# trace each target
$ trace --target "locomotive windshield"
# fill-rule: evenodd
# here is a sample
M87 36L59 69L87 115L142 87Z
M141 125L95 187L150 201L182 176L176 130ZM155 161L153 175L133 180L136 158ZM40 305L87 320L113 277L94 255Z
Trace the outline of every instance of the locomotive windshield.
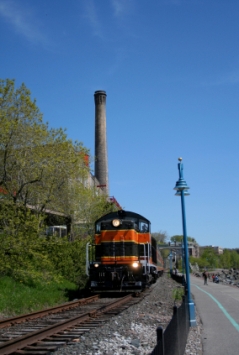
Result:
M120 227L120 229L133 229L141 233L146 233L150 232L150 226L148 222L144 220L140 220L135 218L129 217L128 219L126 218L122 220L120 220L120 224L118 225L112 223L112 219L101 221L97 223L96 222L95 230L96 234L98 234L103 230L114 230Z
M141 233L146 233L150 232L149 227L149 223L145 221L141 221L140 219L139 224L139 229Z

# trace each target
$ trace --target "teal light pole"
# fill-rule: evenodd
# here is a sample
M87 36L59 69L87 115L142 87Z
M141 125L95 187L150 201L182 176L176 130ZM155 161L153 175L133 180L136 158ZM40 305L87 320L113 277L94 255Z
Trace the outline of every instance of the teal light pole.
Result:
M172 251L170 250L169 258L170 262L170 276L172 273Z
M188 304L189 308L190 326L196 326L195 310L194 303L191 298L190 281L189 265L188 254L187 232L186 227L186 222L185 203L184 196L190 195L189 194L188 190L189 188L186 182L183 177L183 169L182 158L179 158L178 168L179 172L179 179L176 183L174 190L178 191L174 194L177 196L181 196L182 219L183 231L184 254L185 261L186 281L186 285L188 293Z

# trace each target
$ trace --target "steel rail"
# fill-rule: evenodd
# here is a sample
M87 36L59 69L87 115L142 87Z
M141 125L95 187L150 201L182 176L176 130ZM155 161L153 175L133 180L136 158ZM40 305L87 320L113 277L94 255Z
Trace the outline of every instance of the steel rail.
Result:
M76 301L68 302L62 305L54 306L56 307L48 308L43 310L30 313L19 316L8 318L1 320L0 321L0 329L14 324L23 322L34 319L40 318L44 316L49 314L53 314L61 311L77 307L77 306L87 304L99 299L99 295L95 295L84 299L81 299Z
M120 299L107 305L102 306L97 309L91 311L69 319L65 321L65 320L55 324L51 326L46 327L40 330L35 331L21 337L10 340L0 344L0 355L6 355L10 354L27 346L29 346L50 336L60 332L60 331L67 330L78 324L79 324L95 317L102 313L105 313L112 309L117 307L127 302L132 299L132 295L128 295Z

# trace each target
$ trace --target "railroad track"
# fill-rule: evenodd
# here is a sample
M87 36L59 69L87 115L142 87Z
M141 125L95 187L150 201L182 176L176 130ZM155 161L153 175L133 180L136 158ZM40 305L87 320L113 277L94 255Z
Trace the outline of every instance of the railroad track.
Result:
M137 303L150 292L150 289L142 294L142 297L133 297L133 295L128 295L119 299L100 299L99 295L66 304L64 306L67 310L62 310L63 306L56 307L44 311L44 316L41 311L22 316L4 320L0 323L0 327L15 324L18 322L25 322L19 326L13 326L1 330L0 337L0 355L11 354L20 355L46 355L62 346L79 341L81 336L86 332L90 332L92 328L100 326L113 316L118 314L130 306Z
M94 295L94 296L66 303L64 304L43 310L39 311L10 318L8 318L0 320L0 329L3 328L11 326L31 320L37 319L43 317L47 315L49 315L62 312L66 310L73 309L93 302L98 300L100 296L101 295Z

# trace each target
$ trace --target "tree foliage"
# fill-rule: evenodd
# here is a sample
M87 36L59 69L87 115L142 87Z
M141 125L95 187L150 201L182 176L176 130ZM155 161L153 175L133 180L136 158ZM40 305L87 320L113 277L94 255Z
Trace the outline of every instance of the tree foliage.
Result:
M11 276L16 280L31 284L41 281L49 282L53 279L57 281L65 277L83 286L85 279L79 275L85 275L85 246L89 236L93 233L94 221L102 215L115 209L115 206L107 201L107 196L98 194L95 190L87 187L86 181L90 173L89 167L85 162L85 155L89 153L82 143L70 141L62 128L56 129L49 128L48 124L43 122L43 118L35 100L31 100L31 94L24 84L16 89L14 80L0 80L0 228L0 275ZM58 239L42 237L42 231L46 210L54 211L68 217L73 224L71 239L66 238Z
M218 260L217 255L214 249L209 247L204 250L202 256L201 256L203 260L204 260L207 265L213 268L216 268L218 263Z
M176 242L180 243L183 242L183 237L184 239L183 235L175 235L171 237L170 240L172 242ZM196 242L195 238L193 238L189 236L187 238L188 243L189 242L191 242L198 245L197 240Z
M219 255L219 264L221 268L239 268L239 255L235 250L231 250L225 249L224 250L223 254Z
M94 232L94 223L97 219L106 214L114 211L118 209L115 204L108 201L105 195L103 194L98 195L94 189L84 189L79 196L79 201L74 217L75 222L73 225L72 235L72 239L76 239L88 236L93 236Z
M166 243L167 239L168 239L168 235L166 231L158 231L160 232L155 232L150 234L155 238L157 242L162 244Z
M63 277L83 287L86 281L85 270L85 250L88 239L83 240L79 239L73 242L69 242L68 238L59 238L51 237L47 238L39 237L38 222L36 215L32 213L29 209L22 209L12 203L10 204L5 202L0 205L1 215L5 213L5 223L1 225L0 241L1 245L0 254L0 276L9 276L20 282L33 286L39 283L48 283L52 281L61 282Z
M230 268L234 268L238 269L239 267L239 254L235 251L237 250L232 250L224 249L223 254L218 255L212 247L207 247L209 248L205 248L202 254L199 258L196 258L190 257L190 262L193 264L197 263L200 269L205 268L205 267L210 269L221 268L229 269Z
M72 282L80 286L81 288L85 286L87 279L85 272L86 258L86 243L90 240L89 238L83 239L78 239L70 243L67 237L63 238L49 237L51 238L42 239L41 244L41 248L47 256L59 277L59 275Z
M18 89L15 89L15 83L11 80L0 80L0 157L1 161L0 168L0 185L5 194L5 198L11 199L14 203L19 203L25 206L29 205L34 206L35 210L42 212L44 208L65 212L66 206L69 207L65 202L67 199L69 190L69 184L73 184L83 176L86 172L86 167L83 163L83 155L86 150L81 143L73 142L67 138L63 129L49 129L48 124L43 123L42 115L36 105L36 101L31 101L30 92L23 83Z
M1 245L0 252L0 275L9 276L13 277L16 280L24 282L28 284L32 284L42 279L49 281L56 276L53 265L42 251L40 246L42 241L39 237L38 222L35 215L28 209L24 209L20 208L11 201L1 201L0 208L1 213L0 226L0 241Z

